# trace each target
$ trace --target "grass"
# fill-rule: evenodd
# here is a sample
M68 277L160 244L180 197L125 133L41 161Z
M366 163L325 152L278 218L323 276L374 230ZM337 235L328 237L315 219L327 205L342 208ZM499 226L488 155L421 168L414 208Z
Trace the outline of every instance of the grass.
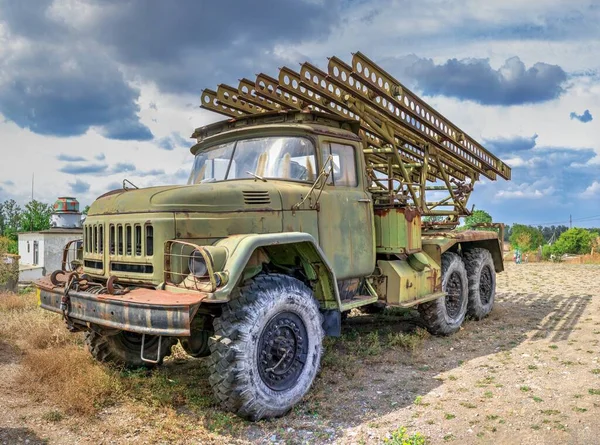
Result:
M522 392L527 392L531 391L531 388L528 386L521 386L520 389Z
M42 415L42 419L49 422L59 422L64 419L64 415L58 410L52 410L47 412Z
M390 437L384 439L383 443L389 445L426 445L428 441L426 437L419 432L408 435L407 431L405 427L400 427L394 431L390 433Z
M591 395L600 395L600 389L588 389L588 393Z

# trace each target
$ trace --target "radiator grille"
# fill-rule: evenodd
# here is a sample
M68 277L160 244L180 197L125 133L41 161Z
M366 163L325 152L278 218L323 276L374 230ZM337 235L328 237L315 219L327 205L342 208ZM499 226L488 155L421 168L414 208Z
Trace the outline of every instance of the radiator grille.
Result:
M86 253L93 254L103 254L106 247L110 256L117 256L144 257L153 256L154 252L154 233L153 226L150 224L132 223L112 224L105 225L100 223L84 224L84 249Z
M244 203L252 205L262 205L271 203L270 196L268 191L244 191L242 192L244 199Z

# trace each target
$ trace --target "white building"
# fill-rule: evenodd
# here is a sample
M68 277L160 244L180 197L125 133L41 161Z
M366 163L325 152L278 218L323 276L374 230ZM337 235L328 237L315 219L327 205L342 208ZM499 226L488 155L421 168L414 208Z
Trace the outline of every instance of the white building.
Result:
M59 198L54 205L54 212L51 218L52 228L48 230L33 232L18 233L18 247L20 259L19 270L19 282L29 282L62 268L63 249L69 241L82 238L83 234L81 227L81 214L79 210L79 204L75 198Z
M36 232L27 232L18 234L18 245L20 260L19 282L29 282L41 277L61 268L63 251L66 244L72 240L82 238L82 229L72 229L52 228L54 229Z

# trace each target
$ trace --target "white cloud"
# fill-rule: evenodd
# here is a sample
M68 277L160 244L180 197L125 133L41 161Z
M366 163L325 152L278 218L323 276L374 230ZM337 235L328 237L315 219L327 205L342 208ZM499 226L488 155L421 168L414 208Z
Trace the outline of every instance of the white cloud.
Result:
M581 197L584 198L600 198L600 182L598 181L594 181L591 185L586 188L584 192L581 193Z

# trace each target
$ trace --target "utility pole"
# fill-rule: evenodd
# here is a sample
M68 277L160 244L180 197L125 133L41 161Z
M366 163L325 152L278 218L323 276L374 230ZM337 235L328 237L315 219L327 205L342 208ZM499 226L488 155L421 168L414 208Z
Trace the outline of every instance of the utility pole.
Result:
M572 215L570 215L570 224L569 228L572 228Z
M31 197L31 201L33 201L34 197L34 173L32 173L32 182Z

